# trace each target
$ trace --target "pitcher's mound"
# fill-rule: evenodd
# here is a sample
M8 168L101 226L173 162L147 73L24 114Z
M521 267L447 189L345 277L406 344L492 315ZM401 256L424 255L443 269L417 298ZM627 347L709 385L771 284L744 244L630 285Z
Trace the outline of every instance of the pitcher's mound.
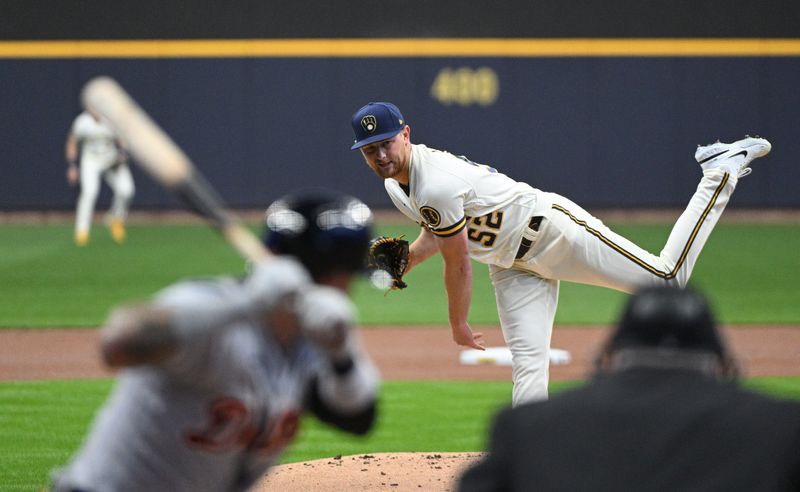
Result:
M286 492L311 491L315 492L366 491L455 491L457 480L466 467L472 464L482 457L484 453L376 453L356 456L342 456L305 462L282 465L272 468L267 476L251 490L255 492L279 491Z

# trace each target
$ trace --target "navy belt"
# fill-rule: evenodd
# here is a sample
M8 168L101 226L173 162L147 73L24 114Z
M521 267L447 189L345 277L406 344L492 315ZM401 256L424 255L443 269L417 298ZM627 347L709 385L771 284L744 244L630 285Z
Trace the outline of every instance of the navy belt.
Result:
M519 259L523 257L530 249L534 242L524 237L523 237L520 245L515 257L515 259ZM528 228L534 231L538 231L543 218L542 216L534 216L529 220Z

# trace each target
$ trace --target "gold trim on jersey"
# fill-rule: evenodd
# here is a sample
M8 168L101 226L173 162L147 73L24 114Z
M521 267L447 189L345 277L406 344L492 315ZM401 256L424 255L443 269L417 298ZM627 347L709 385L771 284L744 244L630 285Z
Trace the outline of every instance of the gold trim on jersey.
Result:
M437 229L429 228L430 231L438 236L443 237L448 237L456 234L460 232L466 225L466 217L463 217L453 225L449 227L441 229Z
M553 203L552 208L566 215L571 220L599 239L607 245L642 268L659 277L668 280L674 278L685 261L689 251L704 221L716 202L720 193L729 180L729 174L725 173L722 180L694 227L687 241L675 266L672 271L666 272L659 270L612 241L597 230L592 228L584 221L579 219L563 207Z

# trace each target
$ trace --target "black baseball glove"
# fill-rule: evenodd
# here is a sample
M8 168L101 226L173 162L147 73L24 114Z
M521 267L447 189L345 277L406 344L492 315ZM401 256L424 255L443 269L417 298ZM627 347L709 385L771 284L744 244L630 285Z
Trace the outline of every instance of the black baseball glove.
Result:
M409 253L409 242L401 238L405 236L393 237L381 236L371 240L369 248L369 267L386 271L392 277L392 289L404 289L408 285L401 279L408 265Z

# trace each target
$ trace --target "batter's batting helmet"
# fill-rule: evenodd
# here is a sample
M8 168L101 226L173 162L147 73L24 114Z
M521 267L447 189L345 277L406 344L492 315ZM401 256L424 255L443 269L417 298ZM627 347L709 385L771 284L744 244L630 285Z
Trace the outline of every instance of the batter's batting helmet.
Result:
M275 253L296 256L315 280L328 273L338 272L357 273L365 269L367 249L372 233L372 213L364 203L354 197L328 190L308 190L287 195L277 200L267 209L265 217L266 223L263 239L266 246Z

